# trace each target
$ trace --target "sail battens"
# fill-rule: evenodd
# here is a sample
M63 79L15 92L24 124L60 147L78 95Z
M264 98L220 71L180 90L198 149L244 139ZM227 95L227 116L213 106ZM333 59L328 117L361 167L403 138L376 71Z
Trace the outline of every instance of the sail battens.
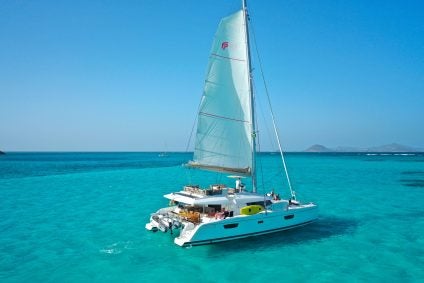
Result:
M222 157L235 159L239 156L233 155L223 155L222 153L215 151L208 150L196 148L195 150L204 154L208 154L208 155L210 159L213 155L215 157L220 156Z
M249 123L249 121L233 118L227 117L222 116L209 113L203 112L199 112L199 115L204 115L204 116L217 118L229 120L239 122L245 123Z
M205 84L209 84L212 85L217 88L224 88L222 89L234 87L232 84L225 84L222 82L212 80L212 78L209 79L211 80L205 80ZM245 90L240 89L240 91L247 91L245 92L249 91L247 89Z
M210 80L205 80L205 83L214 84L212 85L217 85L217 86L221 84L218 83Z
M244 62L247 60L235 58L224 56L217 54L213 53L210 55L217 57L227 59L237 61Z

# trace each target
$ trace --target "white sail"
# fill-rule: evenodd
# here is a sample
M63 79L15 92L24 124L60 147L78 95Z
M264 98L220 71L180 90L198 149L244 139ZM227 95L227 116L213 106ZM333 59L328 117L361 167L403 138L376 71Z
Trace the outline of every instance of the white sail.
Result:
M252 167L252 152L253 146L251 105L249 87L249 69L247 57L246 26L245 28L243 11L241 10L221 20L213 41L204 90L199 112L195 146L194 159L190 164L192 166L215 171L236 173L250 175Z

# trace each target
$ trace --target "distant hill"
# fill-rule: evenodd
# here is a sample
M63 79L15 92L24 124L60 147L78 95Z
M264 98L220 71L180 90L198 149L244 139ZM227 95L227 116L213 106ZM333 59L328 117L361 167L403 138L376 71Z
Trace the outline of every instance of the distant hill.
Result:
M0 151L0 155L4 155L5 153L2 151Z
M314 145L313 145L305 150L303 151L306 152L333 152L334 150L328 148L322 145L316 144Z
M326 146L316 144L304 150L304 152L418 152L421 150L412 147L395 143L393 143L389 144L366 148L344 147L330 148L324 147Z

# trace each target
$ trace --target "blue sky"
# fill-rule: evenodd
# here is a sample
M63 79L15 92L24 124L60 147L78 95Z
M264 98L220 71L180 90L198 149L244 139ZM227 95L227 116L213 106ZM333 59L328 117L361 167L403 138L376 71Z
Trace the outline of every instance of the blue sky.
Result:
M185 150L202 91L209 51L219 19L239 9L239 0L166 1L1 1L0 9L0 149L7 151L118 151ZM372 146L395 142L424 148L424 30L424 1L280 1L249 0L249 7L267 82L284 146L287 150L301 150L316 143L332 146ZM264 150L274 148L267 140L266 127L260 125ZM258 87L258 105L262 104L259 72L257 67L254 73Z

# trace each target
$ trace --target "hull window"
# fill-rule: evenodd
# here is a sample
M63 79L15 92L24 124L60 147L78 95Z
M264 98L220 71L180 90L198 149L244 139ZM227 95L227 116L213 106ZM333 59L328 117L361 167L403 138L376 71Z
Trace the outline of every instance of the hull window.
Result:
M224 225L225 230L226 229L229 229L238 227L238 223L234 223L232 224L228 224Z
M294 218L294 215L287 215L283 217L285 218L283 219L287 219L286 220Z
M257 224L261 224L265 221L261 220L257 222L259 223Z

